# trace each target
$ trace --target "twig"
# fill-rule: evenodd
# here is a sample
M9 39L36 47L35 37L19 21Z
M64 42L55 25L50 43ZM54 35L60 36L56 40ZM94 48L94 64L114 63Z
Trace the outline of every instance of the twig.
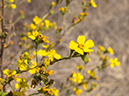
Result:
M3 58L4 44L4 39L6 38L1 37L1 50L0 54L1 52L0 56L1 54L0 60L1 58L0 62L0 66L1 65L0 67L1 71L1 78L3 78ZM3 17L1 21L1 25L2 33L4 33L4 0L2 0L2 17Z

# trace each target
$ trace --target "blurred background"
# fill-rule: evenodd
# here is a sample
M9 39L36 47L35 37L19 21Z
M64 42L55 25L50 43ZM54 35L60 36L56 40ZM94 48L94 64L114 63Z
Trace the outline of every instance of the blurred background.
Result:
M95 51L91 53L90 59L91 57L91 62L88 63L87 66L86 70L90 70L95 64L100 63L99 59L97 55L97 46L100 45L104 46L106 48L111 47L114 49L114 53L115 53L112 57L112 58L117 57L120 62L121 62L121 66L112 68L108 67L95 75L99 77L99 79L97 82L99 85L95 90L89 93L87 93L83 92L80 96L95 96L96 94L99 96L129 96L129 71L128 73L129 67L129 58L128 60L129 54L129 0L93 0L97 3L97 8L90 7L87 12L90 14L85 18L85 20L84 21L80 23L76 26L75 27L70 34L65 34L67 35L62 38L62 42L54 49L63 57L69 55L70 50L69 49L69 42L72 40L76 41L78 35L84 35L88 38L86 39L91 39L94 41L95 45L94 49ZM14 21L19 15L19 10L23 10L25 14L25 19L20 21L16 25L17 29L16 34L23 32L23 24L25 23L29 24L32 23L33 18L37 15L41 18L43 16L48 12L49 8L51 2L56 0L32 0L32 2L30 3L25 2L17 7L14 14ZM69 75L75 68L78 64L85 63L79 58L59 62L54 65L51 66L50 69L54 69L55 73L50 77L54 79L56 83L54 86L56 86L58 90L60 84L64 81L66 80ZM70 10L71 8L72 15L66 13L65 20L66 27L70 25L70 21L74 16L79 14L82 10L81 6L82 0L73 0L73 1L70 5ZM58 27L62 27L62 16L59 10L58 11L59 8L64 6L66 2L63 2L57 9L54 14L48 17L47 19L48 19L52 22L56 22ZM54 35L56 30L52 30L44 33L47 37L48 36L50 41L54 41ZM16 36L13 38L19 40L19 37ZM18 41L14 41L15 44ZM72 93L70 96L74 96Z

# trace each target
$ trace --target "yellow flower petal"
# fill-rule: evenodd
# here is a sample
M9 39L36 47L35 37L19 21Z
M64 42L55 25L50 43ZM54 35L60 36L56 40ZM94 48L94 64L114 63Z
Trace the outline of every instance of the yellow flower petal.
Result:
M85 47L84 52L93 52L95 50L86 48Z
M61 56L58 54L54 54L54 57L57 59L61 59Z
M42 56L47 56L47 54L46 50L41 50L41 48L38 52L39 55Z
M31 35L27 36L33 40L37 39L36 38L35 36Z
M10 2L14 2L14 0L10 0Z
M110 63L113 63L114 62L113 59L110 59Z
M82 55L84 55L84 53L82 49L78 48L76 48L75 51Z
M91 0L91 4L95 9L97 6L94 1L95 0Z
M28 3L31 3L31 0L27 0Z
M22 82L22 79L21 78L17 78L16 81L18 82Z
M76 73L73 73L72 77L76 77Z
M16 89L19 89L20 87L20 86L17 82L15 85Z
M12 75L15 75L17 73L16 70L12 69L11 72Z
M9 69L5 69L3 72L4 75L9 75Z
M114 52L112 48L110 46L107 51L112 55L114 54Z
M87 48L91 48L94 47L94 42L91 40L87 40L85 44L86 49Z
M72 41L71 41L69 45L69 48L73 50L77 48L78 46L78 44L76 42Z
M111 62L110 67L113 68L114 66L113 62L112 64Z
M79 37L78 35L77 42L80 44L84 44L85 40L85 36L84 35L80 35Z
M86 72L89 74L92 72L89 70Z
M14 9L16 9L16 5L14 4L9 5Z
M116 58L115 57L114 62L117 62L118 60L118 58Z
M119 61L115 63L116 66L120 66L120 62Z

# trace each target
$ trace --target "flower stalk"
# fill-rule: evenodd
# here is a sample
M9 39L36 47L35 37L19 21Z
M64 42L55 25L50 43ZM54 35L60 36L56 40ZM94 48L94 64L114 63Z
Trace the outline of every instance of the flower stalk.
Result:
M4 39L6 39L1 36L1 45L0 56L1 54L0 59L0 64L1 74L1 78L3 78L3 59L4 45ZM1 27L2 31L1 35L4 34L4 0L2 0L2 14Z

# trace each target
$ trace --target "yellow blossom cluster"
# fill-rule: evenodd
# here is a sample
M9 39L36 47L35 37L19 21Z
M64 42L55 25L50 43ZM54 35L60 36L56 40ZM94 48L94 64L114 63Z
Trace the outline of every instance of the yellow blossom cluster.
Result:
M100 79L94 75L96 75L96 70L100 71L101 70L107 67L109 62L110 62L110 67L113 68L114 66L118 66L121 64L120 63L117 58L108 60L109 58L109 52L112 56L114 53L113 49L110 47L107 49L100 45L98 47L98 56L99 56L102 63L97 65L92 69L87 71L88 75L87 77L85 72L85 70L87 63L91 60L88 56L94 51L93 47L95 46L94 41L90 39L86 41L86 37L83 35L79 35L77 38L77 42L76 42L72 40L70 41L69 46L70 52L68 56L62 57L58 54L54 48L62 41L62 37L66 34L71 32L71 31L74 27L76 25L85 19L88 15L87 11L90 6L96 8L97 6L94 0L89 0L86 4L85 0L82 1L82 10L78 16L74 16L70 23L70 27L66 28L65 21L65 15L68 11L71 15L71 13L69 5L74 0L66 0L66 5L58 9L62 15L62 24L61 26L57 28L56 22L51 22L47 18L54 13L56 8L64 0L55 0L55 2L52 2L49 7L49 12L41 18L37 16L35 16L30 24L24 24L24 26L22 34L19 34L21 38L22 42L19 42L19 46L20 50L22 53L18 59L16 60L18 69L17 67L16 71L15 69L10 70L8 69L3 70L3 74L1 75L6 75L5 79L0 78L0 96L12 96L26 96L25 92L29 89L29 78L22 77L21 78L19 74L21 74L25 72L29 72L33 77L31 81L31 88L35 89L33 88L39 87L36 93L29 94L29 96L41 94L44 94L44 96L58 96L60 89L60 93L61 92L65 90L66 96L68 96L73 91L75 95L79 95L81 94L83 90L87 92L89 92L95 89L98 85L98 84L90 81L94 81ZM71 75L67 79L66 83L62 83L59 89L59 90L54 87L52 88L53 84L55 84L55 83L54 79L49 79L50 76L54 74L55 71L49 68L49 66L54 64L59 61L63 60L67 60L72 58L76 58L79 57L84 61L84 64L78 64L76 67L76 72L73 71ZM44 34L43 33L52 29L56 29L55 34L55 36L57 40L55 42L51 42L47 39L50 37L44 36ZM17 4L16 0L8 0L7 8L8 6L10 10L15 9L17 8L16 4ZM21 9L20 14L20 19L16 20L16 22L13 22L13 20L10 20L10 25L17 23L18 20L25 18L24 13ZM6 43L6 39L4 44L3 42L4 48L8 49L9 45L13 45L15 43L9 39L9 43ZM5 85L8 84L12 90L12 91L5 93L3 91ZM31 3L31 0L21 0L20 4L21 3L26 2ZM14 79L16 81L15 86L10 85ZM15 55L10 55L10 59L13 60L15 57ZM30 52L33 52L34 55L30 55ZM2 38L2 34L1 36L2 40L7 38ZM1 22L3 17L0 17ZM40 84L41 87L37 86ZM25 47L25 50L21 50L24 49ZM35 58L32 57L35 56ZM10 31L12 30L11 28Z
M76 95L80 95L82 92L82 90L75 87L74 89L73 89Z
M14 0L10 0L11 4L10 5L11 8L16 9L16 4L13 4Z
M45 42L43 43L48 43L50 42L46 39L49 38L47 36L43 36L40 32L36 31L32 31L32 33L30 32L28 32L28 37L35 41L37 44Z
M61 56L59 54L58 55L54 49L49 50L51 51L41 50L41 48L38 52L39 55L42 56L47 56L50 61L53 61L55 59L61 59Z
M13 69L10 71L8 70L10 69L5 69L3 72L3 74L7 76L9 78L11 78L16 79L19 74L17 74L17 71Z
M112 48L110 47L107 49L106 50L103 46L99 45L98 44L98 49L99 47L98 51L103 51L104 53L108 53L107 52L111 54L112 56L114 53L114 52Z
M48 85L44 87L38 89L39 91L40 92L45 94L45 96L51 95L52 96L52 95L57 96L58 96L59 90L55 88L56 87L50 88Z
M95 72L90 70L88 70L87 73L89 74L91 78L94 78L95 74Z
M51 23L48 19L45 19L43 23L43 20L37 16L36 15L33 19L33 24L32 22L29 26L30 31L33 31L41 29L43 31L48 30L52 28L56 29L57 28L56 23L56 22Z
M22 70L20 71L25 70L26 70L30 67L32 67L28 64L30 63L32 58L33 58L33 55L31 56L30 57L28 52L24 52L17 61L17 63L19 70Z
M26 86L29 90L29 85L28 85L26 80L23 76L22 80L21 78L17 78L16 81L19 82L15 84L16 89L22 88L22 91L23 93L26 92Z

